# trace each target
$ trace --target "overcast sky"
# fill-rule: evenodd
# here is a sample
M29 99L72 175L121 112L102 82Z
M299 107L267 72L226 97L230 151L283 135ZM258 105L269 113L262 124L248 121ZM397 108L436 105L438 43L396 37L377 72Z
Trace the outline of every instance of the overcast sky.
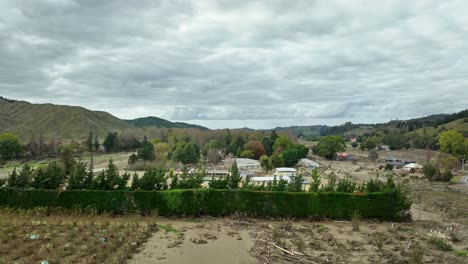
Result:
M290 125L339 124L347 121L371 123L441 113L450 113L468 108L468 4L466 0L382 1L332 0L276 1L212 1L150 0L146 1L46 0L23 1L19 0L1 0L0 6L0 95L32 102L79 105L95 110L107 111L121 118L133 118L152 115L168 119L195 123L213 128L236 127L268 128Z

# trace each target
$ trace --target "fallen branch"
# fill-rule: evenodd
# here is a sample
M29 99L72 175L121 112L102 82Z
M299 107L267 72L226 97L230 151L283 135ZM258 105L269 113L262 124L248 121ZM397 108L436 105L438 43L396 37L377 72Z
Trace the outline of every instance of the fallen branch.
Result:
M241 221L232 220L231 219L232 223L236 223L246 225L250 225L254 223L243 222Z

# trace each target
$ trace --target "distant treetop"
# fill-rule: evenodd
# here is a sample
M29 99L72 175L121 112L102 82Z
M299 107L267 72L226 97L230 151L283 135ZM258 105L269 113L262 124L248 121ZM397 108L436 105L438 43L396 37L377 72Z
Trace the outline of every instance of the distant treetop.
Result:
M2 96L0 96L0 100L7 101L5 102L12 103L17 102L17 100L6 98Z

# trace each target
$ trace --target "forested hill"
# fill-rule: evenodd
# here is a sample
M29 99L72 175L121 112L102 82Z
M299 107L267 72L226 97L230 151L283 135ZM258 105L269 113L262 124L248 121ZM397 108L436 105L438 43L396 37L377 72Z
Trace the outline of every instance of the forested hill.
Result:
M182 122L173 122L160 118L152 116L148 116L150 117L136 118L138 119L128 120L124 120L133 126L142 128L145 127L154 127L175 128L194 128L204 130L208 130L208 128L202 126L190 124Z
M468 115L468 109L452 114L437 114L424 117L405 120L393 120L386 123L376 124L352 124L350 121L342 125L334 126L321 125L303 126L281 127L274 128L277 131L290 131L298 136L303 137L308 140L314 140L321 136L332 135L358 136L362 134L388 130L393 131L399 131L402 133L407 133L420 130L423 128L435 128L431 130L449 129L453 127L456 130L468 137L468 130L466 126Z
M9 132L16 134L23 140L29 139L32 135L39 135L45 138L78 139L85 139L91 131L103 137L108 131L121 131L132 128L140 128L147 118L131 120L137 122L134 124L130 121L120 119L106 112L100 111L92 111L82 107L76 106L45 104L34 104L27 102L8 99L0 97L0 133ZM154 117L149 120L152 121L156 119L160 122L148 122L143 126L148 127L185 128L196 128L206 130L207 128L183 123L173 122Z

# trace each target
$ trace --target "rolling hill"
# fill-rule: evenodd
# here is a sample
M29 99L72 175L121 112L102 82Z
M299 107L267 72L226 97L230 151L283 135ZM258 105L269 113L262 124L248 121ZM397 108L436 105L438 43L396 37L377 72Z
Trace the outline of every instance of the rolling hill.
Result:
M208 130L208 128L202 126L190 124L182 122L173 122L160 118L152 116L148 116L150 117L136 118L138 119L128 120L124 120L127 122L132 125L132 126L141 128L148 127L155 127L176 128L194 128L204 130Z
M422 135L424 132L430 135L436 135L446 130L455 130L461 133L466 137L468 137L468 118L462 118L457 120L439 125L430 127L420 128L414 131L414 133L417 133Z
M38 135L40 134L46 138L77 139L85 139L90 131L96 133L102 137L109 131L121 131L129 128L152 127L183 128L189 128L208 129L203 127L184 123L172 122L162 119L154 117L148 118L141 118L133 120L122 120L106 112L100 111L92 111L82 107L76 106L45 104L34 104L23 101L6 100L0 97L0 133L9 132L16 134L23 140L27 140L34 134Z

